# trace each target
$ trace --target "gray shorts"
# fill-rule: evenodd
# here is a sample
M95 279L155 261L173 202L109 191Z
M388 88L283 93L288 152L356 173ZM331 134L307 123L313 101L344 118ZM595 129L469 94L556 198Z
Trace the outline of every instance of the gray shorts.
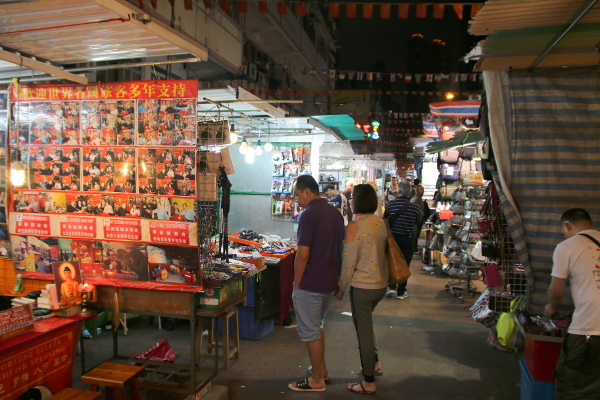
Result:
M306 291L301 289L294 289L292 295L295 313L297 321L299 337L303 341L309 342L320 339L320 330L323 326L326 313L330 303L334 296L334 292L325 294Z

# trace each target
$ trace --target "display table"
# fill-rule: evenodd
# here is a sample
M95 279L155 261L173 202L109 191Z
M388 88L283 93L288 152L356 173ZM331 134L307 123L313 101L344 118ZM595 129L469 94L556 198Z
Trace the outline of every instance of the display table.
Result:
M72 381L72 372L78 331L80 335L82 321L88 317L52 317L35 323L35 330L0 342L0 370L4 373L0 374L0 400L11 400L16 399L29 389L38 386L46 386L53 395L66 388L71 387Z
M139 379L140 387L156 390L167 391L191 395L195 395L204 389L218 373L218 351L215 358L215 365L213 369L201 368L196 346L198 342L198 335L202 335L202 327L197 328L197 316L214 317L233 307L245 305L247 293L246 276L243 280L243 287L242 291L224 301L215 308L204 308L199 306L199 294L187 292L157 291L122 287L118 289L118 306L119 312L128 312L145 315L185 319L190 320L190 363L185 365L172 363L145 360L119 355L117 332L113 330L113 356L111 360L120 360L126 363L135 362L144 366L147 374ZM115 310L115 292L117 288L106 286L97 286L98 300L94 306ZM215 323L215 338L218 333Z

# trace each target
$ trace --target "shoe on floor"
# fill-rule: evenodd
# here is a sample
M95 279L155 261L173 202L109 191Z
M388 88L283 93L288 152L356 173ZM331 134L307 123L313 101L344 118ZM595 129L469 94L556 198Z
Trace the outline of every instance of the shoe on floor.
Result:
M388 289L386 293L386 296L391 297L396 293L394 289Z
M404 299L408 297L408 295L406 291L405 293L401 295L397 295L396 298L399 299Z
M347 387L348 390L354 393L361 394L366 394L375 395L376 393L376 391L369 391L365 390L365 389L362 382L358 383L349 383ZM355 390L352 388L356 386L360 386L361 390Z

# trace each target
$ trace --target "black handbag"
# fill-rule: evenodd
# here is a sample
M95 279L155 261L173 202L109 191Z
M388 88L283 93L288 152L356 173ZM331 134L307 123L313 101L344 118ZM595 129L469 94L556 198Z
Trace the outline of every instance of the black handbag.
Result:
M489 241L484 241L482 244L482 255L485 257L493 259L497 259L498 257L498 251L496 246L493 242Z

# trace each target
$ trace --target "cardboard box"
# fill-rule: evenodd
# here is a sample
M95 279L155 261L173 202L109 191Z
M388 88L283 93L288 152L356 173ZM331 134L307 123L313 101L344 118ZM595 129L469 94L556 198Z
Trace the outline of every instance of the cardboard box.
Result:
M214 288L205 288L203 292L198 294L197 299L199 305L206 308L216 308L222 303L231 297L242 292L243 288L243 280L238 280L231 283L220 289Z

